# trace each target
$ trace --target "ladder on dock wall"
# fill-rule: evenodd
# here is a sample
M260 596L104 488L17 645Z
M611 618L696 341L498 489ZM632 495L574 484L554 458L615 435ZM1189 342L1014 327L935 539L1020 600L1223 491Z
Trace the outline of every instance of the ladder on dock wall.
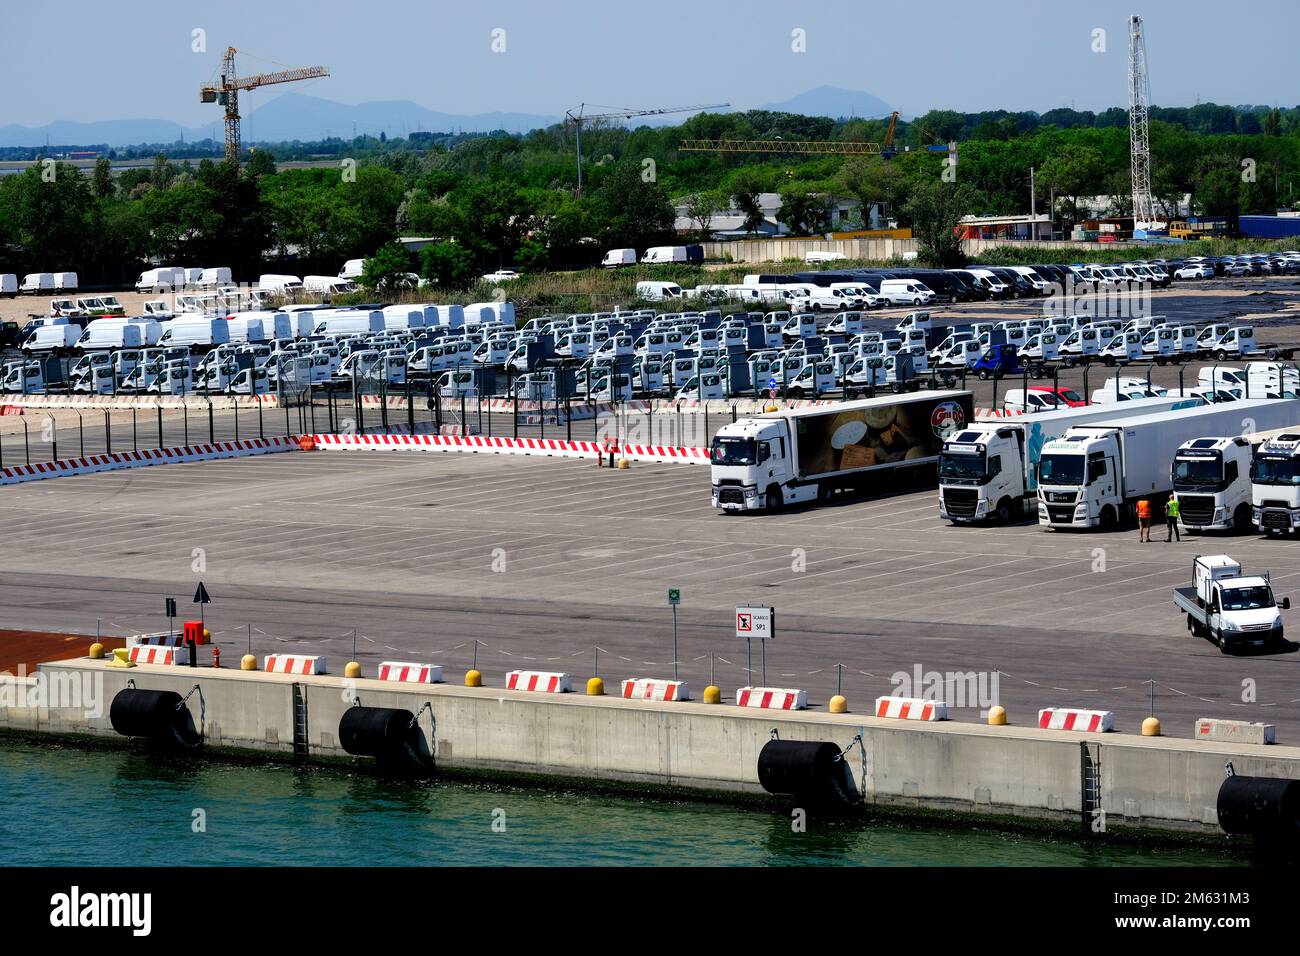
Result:
M308 725L307 702L304 685L295 682L292 686L293 728L293 750L295 757L305 758L308 754Z
M1085 741L1080 743L1081 765L1080 779L1081 787L1081 825L1085 836L1103 834L1105 829L1102 805L1100 747L1097 743Z

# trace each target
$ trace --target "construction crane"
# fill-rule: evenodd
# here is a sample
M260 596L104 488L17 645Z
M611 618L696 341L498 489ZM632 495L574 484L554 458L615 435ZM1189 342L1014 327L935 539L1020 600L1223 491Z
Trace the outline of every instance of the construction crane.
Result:
M689 112L696 112L704 110L730 108L729 103L699 105L641 110L622 110L597 114L585 114L585 102L576 111L570 110L566 111L566 116L574 123L577 159L577 194L580 198L582 191L582 172L581 131L583 123L588 121L629 119L634 117Z
M1129 43L1128 76L1131 178L1134 223L1135 229L1147 229L1156 225L1150 173L1149 128L1150 90L1142 18L1135 15L1129 17Z
M250 90L263 86L329 76L327 68L316 66L253 75L242 79L237 77L234 64L235 48L229 47L224 55L220 83L202 87L200 93L201 102L206 103L218 102L225 107L225 154L228 161L238 163L241 155L240 118L238 104L238 90Z

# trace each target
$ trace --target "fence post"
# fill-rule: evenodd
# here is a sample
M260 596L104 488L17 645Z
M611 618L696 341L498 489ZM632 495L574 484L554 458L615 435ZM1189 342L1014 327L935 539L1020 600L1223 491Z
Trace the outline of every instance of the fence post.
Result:
M408 425L409 433L415 435L415 423L414 410L412 396L412 384L409 377L405 381Z
M26 464L30 467L30 451L28 433L28 429L26 421L22 421L24 437L24 443ZM24 373L20 374L21 378L25 373L25 368Z
M158 446L161 449L164 445L163 422L163 415L162 400L160 396L157 406Z
M182 406L183 418L183 436L184 440L183 444L187 446L189 445L188 434L188 404L186 400L186 395L181 398L184 403Z

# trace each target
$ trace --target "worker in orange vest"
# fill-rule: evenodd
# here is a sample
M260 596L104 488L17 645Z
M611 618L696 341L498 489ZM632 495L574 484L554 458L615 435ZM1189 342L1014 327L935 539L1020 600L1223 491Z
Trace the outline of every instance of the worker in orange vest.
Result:
M1150 542L1151 504L1149 498L1141 498L1137 503L1137 514L1139 529L1139 541Z

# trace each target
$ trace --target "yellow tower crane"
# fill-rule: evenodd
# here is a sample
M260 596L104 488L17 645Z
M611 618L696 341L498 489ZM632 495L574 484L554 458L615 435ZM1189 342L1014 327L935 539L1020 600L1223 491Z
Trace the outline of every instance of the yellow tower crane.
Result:
M257 74L242 78L237 77L234 64L235 48L229 47L224 55L220 84L203 86L200 92L201 103L217 102L225 107L225 144L226 160L238 163L241 155L240 118L238 103L238 92L269 85L322 77L330 75L325 67L315 66L270 73Z

